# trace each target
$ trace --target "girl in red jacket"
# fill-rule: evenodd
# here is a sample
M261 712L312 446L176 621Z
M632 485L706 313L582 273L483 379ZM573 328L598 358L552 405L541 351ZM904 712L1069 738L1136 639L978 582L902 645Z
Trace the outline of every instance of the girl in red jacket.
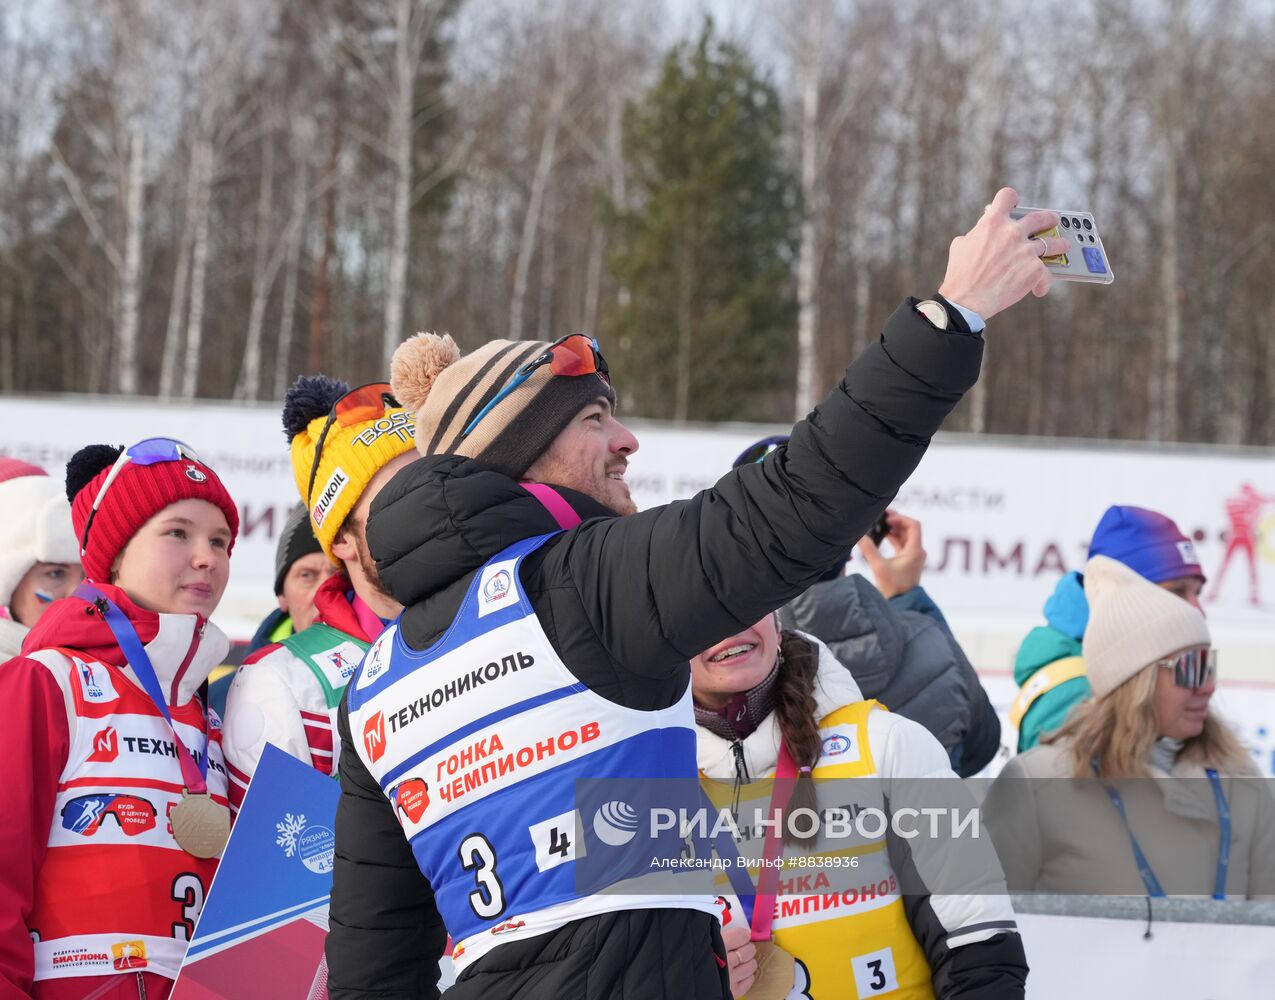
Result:
M100 445L83 448L67 466L67 492L86 579L72 596L53 603L24 642L22 654L0 665L0 757L7 774L0 806L0 998L167 998L229 831L226 775L220 749L220 723L196 694L229 647L225 636L207 620L223 594L238 523L236 507L216 474L182 443L157 437L123 450Z

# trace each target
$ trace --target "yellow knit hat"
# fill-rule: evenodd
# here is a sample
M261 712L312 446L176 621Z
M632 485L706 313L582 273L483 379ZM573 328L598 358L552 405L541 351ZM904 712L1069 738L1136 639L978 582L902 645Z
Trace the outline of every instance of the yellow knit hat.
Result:
M357 406L358 400L347 401L349 408L342 418L332 418L335 405L352 393L345 382L320 375L299 377L284 398L283 425L290 441L292 466L299 495L308 510L315 537L329 559L336 534L375 474L394 458L413 449L415 425L411 415L394 398L387 383L360 387L366 395L365 406ZM323 446L316 465L315 456L321 442Z

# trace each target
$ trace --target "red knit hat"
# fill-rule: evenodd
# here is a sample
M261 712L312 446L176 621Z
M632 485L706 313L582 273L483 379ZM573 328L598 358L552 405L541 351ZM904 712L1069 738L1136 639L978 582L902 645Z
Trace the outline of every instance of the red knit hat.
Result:
M80 559L88 579L102 583L108 582L115 559L141 527L164 508L186 499L204 500L217 506L224 514L231 532L230 552L238 532L239 520L235 503L213 470L199 461L189 458L146 465L128 461L122 466L102 498L86 540L84 533L94 504L122 449L90 445L76 454L68 464L68 492L72 505L72 523L82 548ZM83 477L86 472L92 474L86 483Z

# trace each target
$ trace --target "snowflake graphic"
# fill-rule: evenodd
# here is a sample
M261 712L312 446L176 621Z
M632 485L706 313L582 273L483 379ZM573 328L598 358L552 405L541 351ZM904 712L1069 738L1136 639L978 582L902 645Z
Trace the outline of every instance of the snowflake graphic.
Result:
M278 835L276 839L276 844L283 848L287 857L292 857L297 849L297 838L306 826L305 816L301 814L294 817L292 813L286 813L283 821L275 824Z

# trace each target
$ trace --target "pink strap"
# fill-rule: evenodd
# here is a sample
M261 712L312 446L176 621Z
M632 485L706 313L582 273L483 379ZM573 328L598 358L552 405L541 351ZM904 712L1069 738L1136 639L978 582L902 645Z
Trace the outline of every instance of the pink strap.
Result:
M582 519L559 493L551 487L544 484L529 482L521 482L521 486L534 496L553 517L561 529L568 530L580 524Z
M380 618L356 593L353 598L351 605L357 620L367 642L372 642L384 630L385 625Z
M781 830L783 823L776 823L768 830L763 853L765 861L758 882L758 891L754 904L751 941L765 941L770 939L780 870L773 863L780 855L782 835ZM777 767L774 779L770 808L770 818L774 820L776 811L783 812L787 807L795 788L798 769L785 741L781 739Z

